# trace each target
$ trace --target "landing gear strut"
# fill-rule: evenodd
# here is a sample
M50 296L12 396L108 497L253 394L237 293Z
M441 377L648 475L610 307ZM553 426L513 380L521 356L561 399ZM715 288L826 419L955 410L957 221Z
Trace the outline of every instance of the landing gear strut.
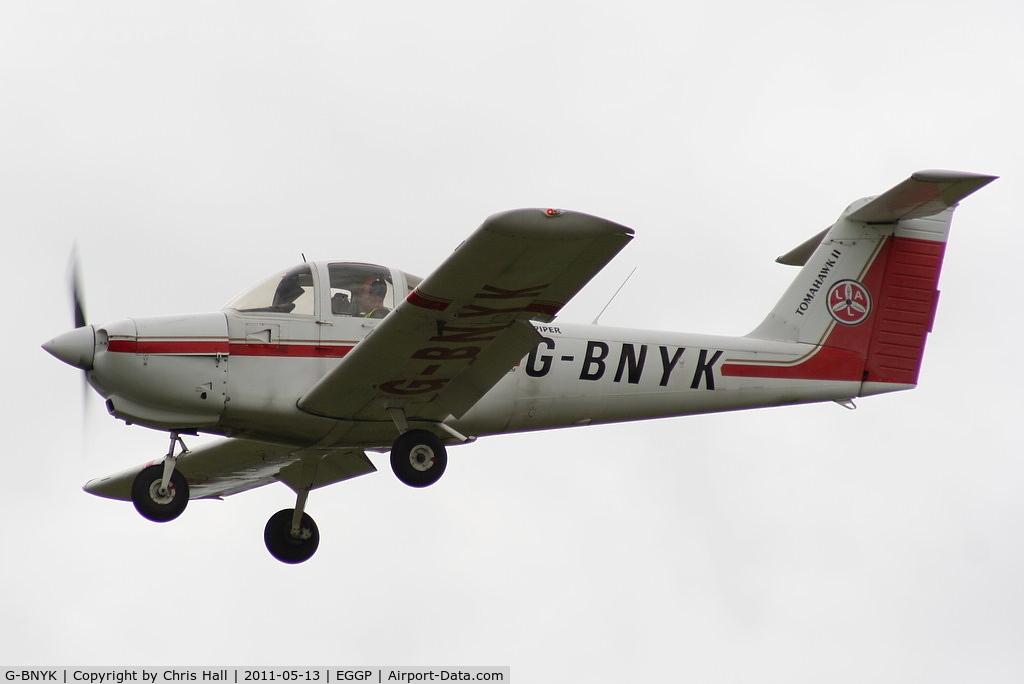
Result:
M152 465L142 470L133 481L131 492L132 501L137 511L145 518L154 522L167 522L176 518L185 510L189 499L189 487L186 479L175 467L178 456L189 453L187 448L177 432L171 432L169 450L162 463ZM180 444L181 454L175 455L175 449Z
M312 557L319 545L319 531L314 521L304 510L309 490L299 490L295 509L284 509L276 513L268 520L264 533L264 539L267 549L275 559L288 564L302 563Z

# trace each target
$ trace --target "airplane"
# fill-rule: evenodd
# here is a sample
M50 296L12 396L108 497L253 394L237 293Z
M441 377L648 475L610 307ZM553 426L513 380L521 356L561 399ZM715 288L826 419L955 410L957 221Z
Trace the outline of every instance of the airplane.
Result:
M520 209L492 215L426 279L375 264L337 261L305 262L265 278L215 313L123 319L103 326L87 324L76 289L75 328L41 345L48 353L81 370L115 419L169 433L169 451L159 459L84 484L86 493L131 502L142 516L157 523L177 519L191 499L219 499L279 481L295 492L295 507L274 513L264 528L264 541L272 557L291 565L309 560L318 548L320 533L305 507L312 490L377 471L367 452L389 453L396 479L416 489L434 484L447 469L447 447L498 434L825 401L851 406L854 398L915 388L937 304L937 285L953 212L959 202L997 177L956 171L922 170L882 194L852 202L834 224L776 260L800 269L778 303L747 336L729 337L555 322L561 308L633 238L634 230L602 218L558 209ZM188 450L182 435L215 434L225 438Z

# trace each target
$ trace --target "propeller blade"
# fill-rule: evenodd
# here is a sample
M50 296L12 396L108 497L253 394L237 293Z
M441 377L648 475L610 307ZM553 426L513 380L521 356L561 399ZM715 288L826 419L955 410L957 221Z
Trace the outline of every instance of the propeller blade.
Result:
M88 326L84 303L84 291L81 283L80 262L77 243L73 245L70 263L69 285L72 302L74 325L76 330ZM83 431L88 423L89 390L88 371L84 367L81 379L82 394L81 403L82 411Z
M71 290L74 320L74 324L75 328L80 328L87 325L86 314L85 315L83 289L81 284L78 251L77 246L73 249L71 267Z

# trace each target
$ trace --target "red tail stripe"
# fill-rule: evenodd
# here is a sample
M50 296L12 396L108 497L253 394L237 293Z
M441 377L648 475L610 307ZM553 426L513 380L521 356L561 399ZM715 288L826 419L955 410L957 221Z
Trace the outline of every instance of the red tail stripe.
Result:
M805 360L793 365L776 364L752 365L737 363L727 363L722 366L722 376L758 378L852 381L857 383L862 379L863 359L857 354L840 349L829 347L820 347L817 352Z
M765 378L880 382L916 385L923 355L926 335L931 329L937 305L938 293L936 289L946 243L910 238L892 237L863 277L863 282L872 292L875 303L869 319L860 326L834 326L817 351L793 363L761 364L740 361L722 365L722 373L726 376Z

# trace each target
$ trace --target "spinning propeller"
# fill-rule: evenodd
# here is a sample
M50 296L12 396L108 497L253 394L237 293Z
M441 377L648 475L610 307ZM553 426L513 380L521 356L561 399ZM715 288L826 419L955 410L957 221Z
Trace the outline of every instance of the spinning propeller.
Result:
M77 250L72 253L70 281L75 328L58 336L43 344L43 349L60 360L82 370L87 374L93 367L95 344L95 328L87 324L79 273ZM83 375L83 395L88 395L88 382L87 375Z

